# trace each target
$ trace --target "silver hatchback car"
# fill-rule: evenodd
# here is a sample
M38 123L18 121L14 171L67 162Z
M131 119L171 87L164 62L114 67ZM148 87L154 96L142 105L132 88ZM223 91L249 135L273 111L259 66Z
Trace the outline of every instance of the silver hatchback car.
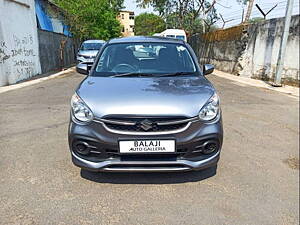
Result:
M100 49L105 42L106 41L100 40L87 40L83 42L80 47L77 54L77 61L78 63L82 63L93 64L94 60Z
M128 171L141 172L182 171L197 170L216 166L219 159L223 138L223 133L221 113L219 98L213 86L204 76L213 72L213 66L208 64L201 69L197 62L197 58L189 45L184 41L173 39L157 37L130 37L110 40L105 44L96 58L90 72L86 64L78 64L77 72L88 75L80 84L71 100L71 116L69 128L69 144L73 163L81 168L94 171L114 171L119 172Z

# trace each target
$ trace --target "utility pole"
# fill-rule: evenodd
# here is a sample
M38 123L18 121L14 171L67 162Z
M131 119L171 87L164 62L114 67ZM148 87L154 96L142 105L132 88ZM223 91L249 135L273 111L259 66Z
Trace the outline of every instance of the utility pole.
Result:
M288 0L287 2L285 19L284 28L281 41L280 46L277 63L275 78L274 86L281 86L281 79L283 68L285 54L286 50L286 46L289 34L290 24L292 14L293 4L294 0Z
M254 4L254 0L249 0L247 11L244 22L248 22L248 21L250 18L252 10Z
M241 25L244 21L244 7L242 10L242 14Z

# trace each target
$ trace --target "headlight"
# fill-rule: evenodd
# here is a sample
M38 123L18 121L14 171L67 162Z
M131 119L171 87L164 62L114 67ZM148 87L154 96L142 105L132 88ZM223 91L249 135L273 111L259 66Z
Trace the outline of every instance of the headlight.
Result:
M214 94L209 100L204 107L200 110L199 117L201 120L208 121L213 119L218 115L219 109L219 98L217 94Z
M77 120L81 122L88 122L92 120L93 118L93 114L92 112L85 103L81 100L79 96L75 93L72 97L71 102L72 113Z

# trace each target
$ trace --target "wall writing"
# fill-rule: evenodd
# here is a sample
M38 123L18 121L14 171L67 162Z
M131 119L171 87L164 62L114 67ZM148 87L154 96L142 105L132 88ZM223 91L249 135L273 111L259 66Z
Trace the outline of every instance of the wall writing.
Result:
M12 59L12 65L15 70L17 74L17 79L23 78L28 78L34 75L35 66L34 58L36 55L34 51L34 41L32 35L28 35L21 37L19 37L15 35L13 35L13 47L10 51L10 52Z
M36 64L37 56L35 48L36 48L32 35L25 35L21 37L13 34L11 39L9 43L4 41L0 41L0 66L2 63L6 75L12 75L11 80L17 81L28 78L33 76L37 73L36 70Z
M9 55L7 47L5 42L4 41L0 41L0 64L2 64L11 57L9 56L11 55Z

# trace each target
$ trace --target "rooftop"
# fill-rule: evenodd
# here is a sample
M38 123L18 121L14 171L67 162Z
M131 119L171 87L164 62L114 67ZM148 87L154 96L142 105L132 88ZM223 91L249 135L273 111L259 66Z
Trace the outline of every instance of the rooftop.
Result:
M134 14L134 11L133 11L121 10L123 11L119 11L119 13L123 13L121 12L125 13L129 13Z

